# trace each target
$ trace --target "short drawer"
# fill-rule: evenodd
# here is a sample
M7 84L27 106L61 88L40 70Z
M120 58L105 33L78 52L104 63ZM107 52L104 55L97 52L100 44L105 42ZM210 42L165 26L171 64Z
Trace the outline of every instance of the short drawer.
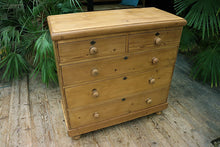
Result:
M173 66L169 67L163 68L160 69L156 69L148 72L137 73L127 74L119 77L96 82L68 88L64 88L67 104L68 109L70 109L78 107L96 103L107 100L112 99L126 95L132 94L134 93L146 91L158 88L165 85L169 85L171 79L173 68Z
M125 44L126 40L125 36L117 36L117 37L97 38L87 40L71 42L66 42L58 43L59 58L59 62L62 63L64 63L79 60L95 58L105 56L117 55L125 52Z
M119 57L103 59L96 60L79 63L78 63L67 65L62 66L63 85L65 86L74 85L83 82L87 82L95 80L100 80L105 78L112 77L127 73L139 71L146 71L155 68L166 66L173 66L175 62L176 58L177 51L177 47L172 47L172 48L154 51L149 52L145 52L130 54Z
M89 106L84 107L79 109L75 109L69 110L69 119L71 128L74 128L82 126L87 125L101 121L107 120L115 117L119 117L121 115L128 114L136 111L139 110L145 109L156 105L165 103L167 99L169 87L167 86L168 87L158 89L154 91L141 93L138 94L125 97L118 98L110 101L106 101L102 103L95 103L95 105Z
M182 28L171 28L169 29L157 30L146 32L134 34L130 34L129 37L129 52L141 51L146 50L150 50L162 48L169 48L174 45L179 45L180 40L181 36Z

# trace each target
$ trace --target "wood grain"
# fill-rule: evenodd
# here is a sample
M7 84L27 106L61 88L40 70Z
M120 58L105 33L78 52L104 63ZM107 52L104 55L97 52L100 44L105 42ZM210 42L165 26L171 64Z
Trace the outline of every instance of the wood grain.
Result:
M10 103L9 118L8 122L9 124L8 128L9 130L7 136L7 143L10 147L13 146L32 146L31 131L31 125L30 108L30 104L28 95L27 78L26 76L25 79L21 81L18 80L13 82L13 88L12 90ZM20 89L19 87L21 86L22 88Z
M79 13L59 15L48 16L48 22L52 40L62 40L81 37L107 34L111 34L125 32L129 32L148 29L168 27L181 26L185 25L186 21L184 19L164 11L154 8L138 8L134 9L114 10L105 11Z
M125 52L125 36L114 36L116 37L98 38L91 38L88 40L74 42L66 43L60 43L58 44L59 54L59 59L60 63L64 63L72 61L87 59L91 59L100 57L105 56L113 55L117 55L121 54ZM96 54L90 54L89 50L90 50L91 47L96 47L98 51ZM94 45L90 44L94 41Z
M122 76L115 78L97 82L93 83L90 83L78 86L67 88L66 87L65 92L67 103L68 109L71 109L76 108L80 106L85 106L89 104L96 103L102 101L124 96L138 92L140 92L158 88L165 85L169 85L171 79L171 75L173 68L174 67L168 67L161 69L157 69L147 72L138 73L132 74L126 74ZM98 91L99 95L97 98L92 97L92 92L94 88ZM155 83L150 85L149 80L152 78L156 79Z
M63 112L64 116L67 121L65 121L66 123L67 128L69 128L70 124L69 126L69 116L67 110L66 98L65 93L63 87L63 78L61 70L61 66L60 68L59 63L60 58L59 58L58 43L54 41L53 42L53 48L55 57L57 72L58 79L60 87L60 89L62 97L62 101L63 105L62 103Z
M9 123L9 119L10 103L11 93L12 89L11 85L8 84L6 88L6 86L7 85L2 82L0 82L0 146L6 146L8 141L7 140L8 135L9 131L9 127L8 129Z
M62 70L63 82L64 86L68 86L77 84L85 82L88 82L100 80L107 78L114 77L126 73L146 71L150 70L154 68L158 68L166 66L170 66L174 65L176 59L177 47L172 47L172 48L156 50L148 52L142 52L129 54L125 54L122 56L110 58L100 59L91 60L86 62L81 62L73 64L61 66ZM152 61L155 56L159 61L158 63L153 64ZM98 72L98 74L94 76L92 72L95 68Z
M87 129L87 124L103 121L99 128L110 125L106 120L133 112L144 115L140 110L155 106L154 112L161 110L165 107L171 79L176 58L177 51L182 31L182 26L187 23L184 19L155 8L144 8L142 9L133 9L84 13L71 14L52 16L48 16L48 22L52 39L54 42L54 49L59 80L62 97L62 103L65 121L68 129L72 128L77 129L81 132L86 130L79 130L86 127L87 131L95 130L97 127ZM149 97L143 98L140 93L149 92L155 90L152 94L154 98ZM130 101L124 97L137 97ZM159 110L156 105L164 104ZM156 91L163 87L168 87L164 90ZM126 115L124 121L130 120ZM81 134L74 133L75 137ZM161 93L162 97L155 94ZM116 119L119 123L123 121ZM138 105L133 108L134 104ZM139 94L139 96L133 96Z
M148 51L146 50L151 50L163 48L165 47L168 48L173 45L174 45L178 46L180 41L182 31L182 27L178 27L180 28L175 28L164 30L157 30L146 32L139 33L135 34L129 35L129 52L144 51L142 50ZM156 44L155 40L156 38L160 38L161 40L161 44L159 45Z
M79 147L84 146L92 147L101 146L115 146L119 147L130 146L134 147L145 146L171 147L176 146L214 146L209 142L220 136L219 125L220 120L219 116L220 96L220 92L218 88L212 88L207 84L203 84L193 80L189 77L190 65L187 60L181 53L178 57L168 99L169 107L165 109L161 115L157 115L153 114L123 123L117 125L116 119L113 124L107 120L106 128L100 129L102 123L96 123L89 126L83 126L88 129L81 129L85 132L95 128L99 130L84 134L81 136L80 140L73 140L67 135L65 123L61 106L61 94L58 86L50 85L47 88L41 81L40 75L35 78L30 78L28 82L24 79L27 84L28 89L24 88L24 84L13 84L9 83L7 88L3 88L6 84L1 81L0 84L0 146L2 147L9 146L8 142L12 142L12 140L7 141L7 136L17 132L9 128L8 118L17 115L18 116L13 123L9 123L11 128L15 128L17 119L22 119L18 110L11 116L10 109L10 103L16 103L10 101L16 101L20 94L20 92L28 93L30 102L31 126L30 125L32 147L69 146ZM23 89L18 93L14 95L17 98L11 99L11 93L16 86L19 89ZM77 132L77 130L70 130L71 133ZM23 146L30 146L27 144L23 143ZM26 105L20 105L20 107L26 107ZM107 127L110 124L115 126ZM121 121L120 116L117 120ZM14 137L8 137L11 139Z
M131 113L136 111L139 110L145 109L153 106L161 104L166 102L166 98L168 97L168 87L164 87L166 88L161 88L150 92L146 92L133 95L129 96L125 96L120 98L109 100L103 102L95 103L92 105L87 105L86 108L82 107L78 109L68 110L69 112L70 122L71 128L75 128L97 122L105 120L122 115ZM145 102L149 97L152 101L150 104Z
M75 136L79 134L84 134L84 133L92 131L106 127L108 127L117 124L134 119L140 117L151 114L156 112L161 111L167 108L168 104L166 103L151 107L147 109L144 109L129 113L130 114L125 114L114 118L102 121L90 124L86 126L80 127L74 129L68 130L68 135L71 136Z

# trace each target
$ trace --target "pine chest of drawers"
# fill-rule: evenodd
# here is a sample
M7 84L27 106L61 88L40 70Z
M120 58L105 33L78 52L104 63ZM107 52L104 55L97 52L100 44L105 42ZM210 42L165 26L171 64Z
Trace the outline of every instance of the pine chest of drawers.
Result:
M70 14L49 16L48 20L51 36L53 42L57 68L59 83L62 95L62 105L69 136L75 136L95 130L117 124L153 113L161 111L167 107L167 99L178 48L183 26L187 23L184 19L155 8L138 8L136 9L129 9L91 12Z

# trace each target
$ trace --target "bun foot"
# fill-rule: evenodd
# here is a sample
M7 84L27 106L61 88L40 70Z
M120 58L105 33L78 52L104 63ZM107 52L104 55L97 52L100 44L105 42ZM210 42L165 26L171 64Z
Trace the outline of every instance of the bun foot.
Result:
M162 113L162 111L160 111L155 113L158 115L161 115Z
M77 136L73 136L72 139L75 140L79 140L81 136L79 135Z

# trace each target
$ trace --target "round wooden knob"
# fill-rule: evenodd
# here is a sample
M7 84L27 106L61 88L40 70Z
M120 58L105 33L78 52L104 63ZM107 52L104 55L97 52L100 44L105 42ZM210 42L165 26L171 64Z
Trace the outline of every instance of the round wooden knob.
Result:
M101 115L97 112L96 112L92 115L96 118L99 118L100 116Z
M148 104L151 104L152 103L152 99L151 98L147 98L145 102Z
M98 49L95 47L91 47L89 51L91 55L93 55L97 53L98 53Z
M157 64L159 61L159 59L155 57L152 58L152 63L155 64Z
M93 76L97 76L99 72L98 73L98 69L92 69L91 73Z
M94 97L98 97L99 95L98 91L95 89L92 91L92 96Z
M154 84L155 83L155 79L153 78L152 77L149 81L150 84Z
M157 45L161 45L162 41L162 39L158 37L156 37L155 40L155 44Z

